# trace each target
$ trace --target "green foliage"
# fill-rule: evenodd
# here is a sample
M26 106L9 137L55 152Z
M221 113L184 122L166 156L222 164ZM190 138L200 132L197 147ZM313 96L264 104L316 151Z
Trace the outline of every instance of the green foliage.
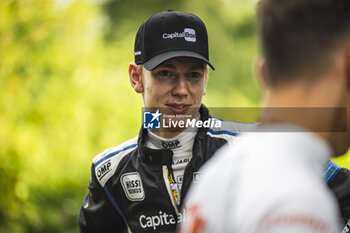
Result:
M160 0L138 1L111 0L110 0L102 6L103 13L108 17L108 21L107 28L105 31L105 38L109 41L113 41L117 39L121 39L123 37L127 34L136 34L137 29L141 24L145 20L152 15L156 13L170 9L178 9L182 6L185 1L183 0ZM136 32L134 28L134 27L136 27ZM133 27L129 26L133 25Z
M259 106L261 95L253 70L254 60L257 56L257 44L254 29L254 4L243 0L201 0L186 1L182 0L170 1L157 0L147 1L133 1L111 0L102 2L97 0L1 0L0 5L0 183L0 232L18 233L23 232L50 233L77 232L77 216L82 201L86 192L92 158L101 151L136 135L141 124L142 98L130 87L127 71L129 62L133 61L133 49L134 37L140 24L153 13L168 9L181 10L194 13L204 20L208 28L210 45L210 56L216 70L211 72L207 95L204 100L207 106L216 107L238 106L245 107ZM336 162L350 167L349 155Z

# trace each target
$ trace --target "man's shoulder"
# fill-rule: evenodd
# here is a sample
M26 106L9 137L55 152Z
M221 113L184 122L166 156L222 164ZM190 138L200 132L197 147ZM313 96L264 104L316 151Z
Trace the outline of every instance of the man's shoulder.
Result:
M106 149L102 152L98 154L94 157L93 162L96 166L97 165L108 158L117 155L122 155L127 153L131 150L129 149L133 149L137 147L137 144L138 136L135 137L130 139L116 146Z
M137 145L138 136L137 136L133 138L129 140L128 140L117 146L113 147L107 149L95 156L93 160L93 164L95 169L95 173L98 180L102 187L103 186L104 186L107 181L115 172L121 160L132 151L136 149Z

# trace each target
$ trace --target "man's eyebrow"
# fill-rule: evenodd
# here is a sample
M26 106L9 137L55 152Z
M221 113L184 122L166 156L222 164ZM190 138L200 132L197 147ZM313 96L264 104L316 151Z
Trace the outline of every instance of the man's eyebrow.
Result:
M195 64L188 69L189 70L195 70L199 69L200 70L205 69L205 65L203 64ZM170 68L174 69L178 68L173 64L169 63L164 63L160 65L157 67L162 68Z
M176 69L176 66L172 64L166 63L164 63L160 65L157 67L162 68L171 68Z
M194 65L189 68L189 70L198 70L196 69L204 70L205 68L205 67L202 63L201 65L197 64L199 65Z

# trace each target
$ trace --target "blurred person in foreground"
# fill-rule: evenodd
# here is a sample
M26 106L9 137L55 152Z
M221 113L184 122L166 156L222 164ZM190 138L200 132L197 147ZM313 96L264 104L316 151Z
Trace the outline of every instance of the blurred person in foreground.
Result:
M339 156L348 150L350 142L350 0L261 0L258 4L258 26L263 59L257 65L261 79L267 90L265 98L265 110L261 117L261 122L256 132L243 134L234 145L224 148L202 168L205 172L199 183L192 186L185 203L188 219L181 227L180 233L234 232L239 233L286 233L341 233L343 226L340 219L336 198L324 183L323 174L326 165L331 157ZM349 214L349 196L344 208L345 214ZM345 180L348 185L345 189L345 196L349 194L349 182ZM348 225L342 232L349 232Z
M134 51L135 61L130 64L129 69L130 82L135 92L142 94L144 105L147 111L152 110L150 124L158 124L160 119L165 119L167 124L159 129L146 129L148 125L141 128L138 136L115 147L106 150L95 157L93 161L89 186L89 193L84 200L79 217L80 232L175 232L177 223L183 221L186 214L179 212L184 198L190 185L198 180L199 175L198 170L222 145L235 140L237 133L244 130L249 124L222 121L210 116L208 110L202 103L202 96L205 95L208 78L208 65L213 68L209 61L207 32L204 23L195 15L182 12L168 11L153 15L143 23L137 32ZM202 125L181 127L179 122L188 120L207 123ZM168 127L169 121L173 122L172 127Z

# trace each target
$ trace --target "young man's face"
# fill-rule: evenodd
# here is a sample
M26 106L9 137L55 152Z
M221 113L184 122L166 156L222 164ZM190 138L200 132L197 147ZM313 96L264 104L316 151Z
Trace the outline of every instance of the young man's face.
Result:
M190 58L175 58L161 64L151 72L143 68L142 72L143 98L145 107L158 108L165 114L171 114L192 115L196 118L198 109L201 105L202 97L205 93L207 84L208 74L207 66L202 62L196 59Z

